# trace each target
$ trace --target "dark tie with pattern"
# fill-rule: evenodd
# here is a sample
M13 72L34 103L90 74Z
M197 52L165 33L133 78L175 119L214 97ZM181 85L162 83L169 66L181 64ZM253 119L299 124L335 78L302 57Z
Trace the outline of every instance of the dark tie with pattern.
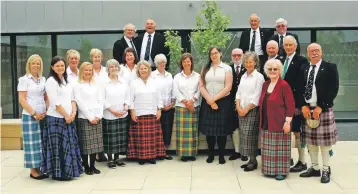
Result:
M279 52L282 57L285 53L283 46L283 37L284 36L280 35L279 48Z
M255 51L255 43L256 35L256 31L253 31L252 41L251 42L250 51Z
M148 38L148 39L145 52L144 60L149 61L150 52L151 40L151 36L149 33Z
M136 47L134 45L132 40L130 40L130 42L131 46L135 53L138 58Z
M316 65L310 65L312 66L312 70L311 70L309 75L309 79L306 85L305 90L304 96L306 100L307 100L311 99L312 95L313 84L314 80L315 69Z
M236 68L236 75L238 78L238 76L240 72L240 65L237 65Z

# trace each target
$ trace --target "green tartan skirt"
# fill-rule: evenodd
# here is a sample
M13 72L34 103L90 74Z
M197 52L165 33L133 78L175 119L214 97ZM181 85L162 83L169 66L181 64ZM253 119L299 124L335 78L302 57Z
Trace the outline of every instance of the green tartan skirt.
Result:
M129 125L128 124L127 118L120 118L112 120L102 119L103 135L104 152L108 154L123 152L127 152L127 133Z
M178 156L196 156L198 152L199 140L198 123L199 125L199 106L195 108L194 113L192 113L186 108L180 107L176 107L175 113L176 111L176 151Z

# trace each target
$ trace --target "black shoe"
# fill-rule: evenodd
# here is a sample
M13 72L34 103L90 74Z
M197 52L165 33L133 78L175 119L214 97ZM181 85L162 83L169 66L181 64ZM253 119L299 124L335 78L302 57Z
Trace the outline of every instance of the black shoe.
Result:
M164 160L165 158L165 156L160 156L162 157L158 157L155 159L160 160Z
M174 158L172 157L168 155L167 154L164 158L167 160L172 160Z
M240 166L242 168L246 168L250 163L250 162L247 163Z
M45 173L41 175L45 178L49 178L49 176Z
M145 163L145 162L141 160L138 162L140 165L144 165Z
M148 161L150 164L156 164L156 161L153 159L152 159Z
M100 174L102 172L94 167L90 170L95 174Z
M248 159L248 157L246 156L242 156L241 154L241 160L243 161L247 161Z
M118 159L117 158L114 162L114 164L116 164L118 166L125 166L125 163L122 162Z
M290 164L290 166L293 166L294 165L294 161L291 157Z
M192 156L188 158L190 159L188 160L195 161L196 161L196 157Z
M321 175L321 174L320 170L316 170L312 167L311 167L305 172L300 174L300 177L320 177Z
M85 174L89 175L93 175L94 174L92 170L88 169L85 169Z
M258 168L258 164L256 163L249 163L251 164L247 164L249 165L245 168L244 169L245 173L246 172L252 171Z
M241 154L236 152L234 152L229 158L229 160L235 160L241 158Z
M116 165L113 161L109 161L107 164L108 167L111 168L115 168L116 166Z
M42 180L46 178L44 175L40 175L36 177L34 176L30 173L30 177L33 179L38 180Z
M298 161L295 166L290 169L290 172L301 172L305 170L307 170L307 164L304 164L300 161Z
M188 161L188 157L183 157L185 156L181 157L181 161L186 162Z
M330 181L330 169L323 169L322 172L321 183L329 183Z
M214 159L214 154L209 154L207 159L206 162L208 163L212 163Z
M99 158L95 160L98 162L107 162L108 160L104 153L105 152L100 152L99 154L98 152L98 156Z
M223 156L219 156L219 164L225 164L226 162L224 157Z

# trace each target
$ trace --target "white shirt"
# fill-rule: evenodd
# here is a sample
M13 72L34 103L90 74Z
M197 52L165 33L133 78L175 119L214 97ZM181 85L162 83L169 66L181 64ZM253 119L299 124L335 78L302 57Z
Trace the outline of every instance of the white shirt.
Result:
M206 88L207 92L212 96L214 96L220 92L225 87L226 73L229 72L231 73L232 72L232 68L228 65L222 62L215 68L212 65L209 70L206 74L205 76ZM226 96L230 94L230 92L229 91L226 95Z
M95 119L95 117L100 118L104 117L103 116L103 103L104 105L103 91L100 91L100 86L99 84L94 82L90 84L86 82L82 81L80 83L76 83L74 86L74 97L78 107L78 118L86 119L90 121L91 121Z
M44 98L45 90L45 84L46 80L45 77L41 77L40 79L36 81L34 77L30 74L27 74L19 78L19 82L18 84L17 91L25 91L26 93L26 101L37 113L41 114L46 112L46 106ZM24 109L23 108L22 114L28 115L32 114L28 112Z
M107 84L105 85L104 90L104 107L103 118L108 120L112 120L120 118L124 118L128 115L128 111L125 111L125 106L125 104L129 106L129 102L130 92L128 84L124 81L120 81L114 82L116 81L109 80ZM126 112L122 117L118 117L112 114L108 109L108 108L112 108L116 111L120 112L124 111Z
M137 51L134 44L133 39L133 37L131 40L125 36L124 37L124 38L128 46L136 51L137 53ZM129 41L132 41L134 48L132 46L131 42Z
M175 106L182 107L186 107L181 101L185 99L188 100L194 100L194 96L196 99L194 102L194 107L196 107L200 105L199 99L200 97L200 83L199 85L200 78L200 74L196 72L193 71L190 76L187 76L183 71L175 75L173 83L173 92L176 99L176 101Z
M255 37L255 47L254 51L258 54L256 55L263 55L264 53L261 46L261 39L260 28L257 28L255 31L256 36ZM250 40L249 51L250 49L252 40L254 32L253 34L253 31L255 30L251 29L250 34Z
M236 94L236 100L240 99L240 106L243 108L247 107L249 104L253 104L256 106L258 106L263 84L265 81L263 75L256 70L254 70L249 76L247 71L241 78L237 93Z
M317 106L317 92L315 84L316 77L320 67L322 60L322 59L316 64L314 77L312 90L312 94L311 98L307 100L306 98L305 100L306 102L311 104L309 105L312 106ZM310 66L307 76L307 83L305 84L308 84L310 72L312 71L312 65L310 62Z
M140 60L145 60L144 57L145 59L145 54L148 40L149 36L147 35L150 35L146 32L144 35L141 47ZM152 65L150 66L154 66L154 63L152 58L151 57L151 53L153 42L153 40L155 33L154 31L151 35L151 42L149 55L149 59L148 62Z
M69 68L71 67L67 67L66 71L68 76L67 75L67 79L69 83L73 83L78 82L78 77L79 71L77 68L77 73L78 73L77 75L73 73L71 69Z
M106 67L101 66L101 69L99 73L95 73L97 72L93 69L94 73L94 79L96 83L104 84L104 83L108 82L108 74L106 68Z
M172 74L164 70L164 75L162 74L157 70L156 70L151 73L152 78L156 80L157 85L161 92L161 96L163 101L163 105L166 106L170 104L173 98L174 101L173 88L173 79Z
M65 83L64 79L62 79L62 84L59 86L58 82L52 77L51 77L46 80L45 88L46 92L49 99L49 107L47 113L48 116L51 116L59 118L64 118L60 113L56 111L56 106L57 106L61 105L64 109L66 113L70 115L72 112L72 101L74 101L73 90L72 85L68 83Z
M242 63L238 64L235 64L234 62L234 69L236 74L237 72L237 66L239 66L238 70L240 74Z
M121 69L119 74L121 81L122 79L125 80L128 84L129 87L131 83L131 82L136 79L138 78L137 73L137 65L134 65L133 71L132 69L131 71L127 64L125 65L121 65Z
M163 102L161 98L161 94L159 89L156 85L156 81L153 78L149 77L146 84L144 82L142 79L137 79L132 81L130 88L130 109L134 109L136 116L147 115L156 115L158 107L159 108L163 108Z

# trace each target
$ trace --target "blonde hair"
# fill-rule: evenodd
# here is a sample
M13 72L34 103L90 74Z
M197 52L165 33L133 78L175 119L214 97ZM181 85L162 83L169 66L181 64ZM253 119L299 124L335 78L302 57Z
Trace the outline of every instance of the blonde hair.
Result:
M38 60L36 59L40 60L40 71L38 76L41 77L42 77L43 71L43 63L42 58L37 54L33 54L35 55L31 55L28 59L26 65L26 74L31 74L30 65L32 63L36 60Z
M92 48L90 52L90 56L91 60L94 56L94 55L98 54L102 56L100 57L103 57L102 51L100 49L96 48Z
M79 62L80 60L80 54L77 50L71 49L66 52L66 57L67 63L69 63L69 59L71 55L75 55L77 58Z
M140 60L137 64L137 68L136 73L139 78L140 78L140 72L139 74L140 67L141 65L145 65L148 69L148 74L150 77L151 71L152 73L151 66L152 65L148 64L150 63L144 60L141 61Z
M265 63L264 67L264 71L267 76L268 74L268 69L271 68L269 67L274 68L273 66L277 67L279 71L280 76L281 75L283 68L283 66L281 61L277 59L270 59Z
M78 81L81 82L83 81L83 77L84 69L88 66L93 64L87 62L83 62L80 67L79 70ZM94 75L94 70L92 65L92 77L91 75L90 80L90 82L93 82L94 78L93 79Z

